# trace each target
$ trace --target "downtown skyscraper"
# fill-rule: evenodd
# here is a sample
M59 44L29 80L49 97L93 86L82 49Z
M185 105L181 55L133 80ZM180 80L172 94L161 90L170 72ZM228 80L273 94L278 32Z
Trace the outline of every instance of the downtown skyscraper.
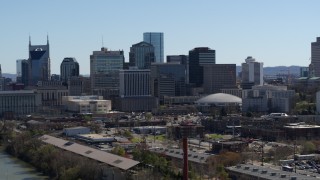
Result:
M311 63L309 67L310 72L310 76L313 77L320 77L320 37L317 37L317 41L311 43Z
M31 39L29 36L29 60L28 58L29 68L28 81L29 85L35 85L40 81L49 81L51 76L50 61L49 44L49 40L47 36L47 44L45 45L31 45Z
M144 33L143 34L143 41L152 44L154 46L155 62L158 62L163 63L164 61L164 41L163 36L164 36L162 32L146 32Z

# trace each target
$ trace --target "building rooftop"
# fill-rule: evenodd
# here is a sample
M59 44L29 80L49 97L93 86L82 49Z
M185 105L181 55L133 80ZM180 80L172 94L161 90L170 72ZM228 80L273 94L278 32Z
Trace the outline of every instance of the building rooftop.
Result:
M66 130L71 130L82 129L86 128L84 129L90 129L88 127L78 126L76 127L64 128Z
M208 104L219 103L242 103L242 99L236 96L230 95L231 94L219 93L215 93L217 94L212 94L204 97L196 101L195 102L195 103L200 104Z
M317 178L309 176L299 174L297 173L285 171L274 169L264 166L259 166L247 164L241 164L239 165L225 168L229 171L234 172L241 174L245 174L250 176L257 177L254 179L274 180L312 180Z
M0 91L0 95L3 94L32 94L36 92L33 90L20 90L18 91Z
M156 147L158 148L152 148L149 150L156 153L165 154L166 156L175 157L173 158L183 159L183 150L181 149L172 149L162 148ZM201 164L206 163L207 159L212 156L213 156L212 154L202 153L194 152L190 150L188 152L188 161L199 163Z
M52 145L61 149L75 153L79 155L84 156L91 159L119 168L123 170L127 170L139 164L140 162L130 159L126 158L106 152L102 151L86 146L82 145L69 141L67 141L62 139L47 135L42 135L39 139L44 142Z

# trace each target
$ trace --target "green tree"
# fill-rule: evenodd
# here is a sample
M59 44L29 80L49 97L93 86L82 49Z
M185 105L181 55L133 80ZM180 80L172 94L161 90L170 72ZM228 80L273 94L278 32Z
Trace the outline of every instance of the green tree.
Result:
M302 146L302 154L307 154L314 153L316 149L316 147L314 143L310 141L305 142Z
M120 146L117 146L113 148L111 152L112 153L120 156L124 156L125 154L125 149L124 148Z

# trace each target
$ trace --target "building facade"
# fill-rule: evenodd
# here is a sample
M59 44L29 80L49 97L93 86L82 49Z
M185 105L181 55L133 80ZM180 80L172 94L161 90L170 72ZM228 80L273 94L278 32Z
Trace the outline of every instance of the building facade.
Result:
M117 96L119 92L119 70L123 69L124 61L124 55L123 51L111 51L105 48L101 48L101 51L93 51L93 53L90 57L90 68L91 86L92 94L101 95L105 96L104 97L104 98L108 98L111 96Z
M31 40L29 40L29 60L28 58L29 64L29 79L28 81L29 85L36 85L38 81L49 81L51 76L50 65L49 43L48 37L47 39L47 44L45 45L31 45Z
M0 113L1 117L5 112L11 112L16 116L32 114L32 113L36 112L41 105L41 95L38 93L32 90L22 90L20 91L1 91L0 94Z
M242 63L242 71L241 75L242 81L243 84L247 84L250 83L254 85L263 85L263 63L261 62L256 62L255 59L250 56L248 56L245 61L245 63Z
M163 63L164 61L164 34L161 32L147 32L143 33L143 41L153 45L154 47L155 58L155 62L158 62Z
M186 67L185 65L177 63L178 62L171 62L169 63L153 63L151 66L151 77L152 94L157 97L168 96L185 96L186 94L186 86L187 82L186 75L187 77Z
M29 70L30 72L29 65L29 61L27 60L22 60L21 63L21 79L18 75L17 77L17 81L18 83L22 83L26 86L29 85L29 73L30 75Z
M111 101L109 100L104 100L102 96L65 96L62 98L62 102L65 108L65 110L72 112L81 113L79 114L88 113L106 113L110 111L111 109Z
M0 91L4 91L5 89L6 84L5 79L6 78L2 77L2 69L0 64Z
M132 66L138 67L140 69L150 69L151 63L155 61L155 52L154 54L155 49L152 44L145 42L142 42L135 44L130 47L129 58L129 65Z
M234 64L206 64L208 65L203 65L203 82L205 82L203 85L205 95L206 94L210 94L217 93L221 92L221 89L227 89L236 88L236 65Z
M320 77L320 37L317 37L317 41L311 43L311 63L309 67L310 72L309 72L311 77Z
M215 64L216 62L216 55L215 50L210 49L207 47L199 47L198 48L194 48L194 49L189 51L189 83L191 83L195 85L197 87L201 87L203 84L203 65Z
M176 63L181 64L185 66L185 72L186 84L189 84L189 56L187 55L168 55L167 58L167 63Z
M150 70L147 70L131 69L129 70L120 70L119 77L120 75L120 97L132 97L147 96L151 96L150 79Z
M293 90L287 90L287 86L278 86L265 85L261 86L253 86L252 89L244 90L242 92L242 100L243 98L242 111L245 112L275 112L273 113L279 112L283 113L290 112L290 111L294 106L294 101L295 91Z
M68 92L69 96L73 96L90 95L91 93L91 84L90 77L86 77L78 76L79 77L74 76L70 78L69 77L68 84Z
M71 57L68 57L64 58L60 66L60 80L64 83L68 83L68 79L71 77L75 76L79 76L79 64L76 60L76 59Z

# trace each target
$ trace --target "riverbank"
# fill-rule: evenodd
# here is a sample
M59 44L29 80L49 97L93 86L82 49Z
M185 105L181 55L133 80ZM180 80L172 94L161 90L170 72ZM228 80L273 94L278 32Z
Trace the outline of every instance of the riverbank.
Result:
M48 180L49 178L41 173L36 171L34 167L29 164L25 163L25 162L14 157L6 153L0 145L0 180Z

